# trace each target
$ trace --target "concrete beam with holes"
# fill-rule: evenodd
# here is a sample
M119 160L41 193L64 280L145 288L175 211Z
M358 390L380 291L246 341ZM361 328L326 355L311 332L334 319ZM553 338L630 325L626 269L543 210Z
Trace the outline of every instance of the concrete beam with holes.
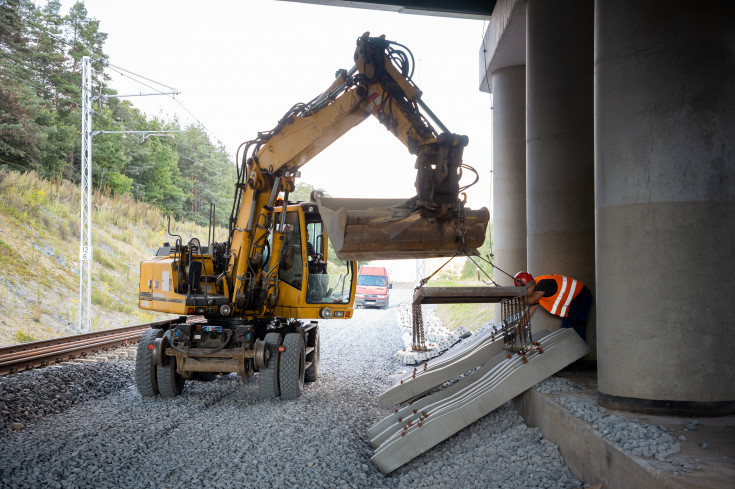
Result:
M448 381L485 363L502 351L504 343L502 332L493 332L492 328L488 328L470 342L461 343L443 355L432 359L427 362L416 367L413 372L409 374L379 396L379 401L382 406L387 407L411 400ZM534 334L534 341L549 333L545 330Z
M370 429L371 441L376 448L372 461L382 473L388 474L434 446L563 368L587 354L589 350L584 341L571 329L560 329L539 339L544 352L527 354L527 363L518 355L507 358L508 353L504 351L496 355L473 373L446 389L439 391L392 414Z
M398 416L388 416L367 431L375 449L380 443L375 442L396 420L415 409L422 409L426 406L452 394L475 381L478 376L483 376L499 363L507 358L507 352L503 351L504 337L487 333L482 339L473 343L456 347L448 354L427 363L426 371L421 368L417 369L416 378L408 377L412 380L399 383L380 395L381 404L386 407L410 401L412 406L405 406L397 412ZM464 377L446 388L426 397L419 397L449 381L476 368L478 369L472 374ZM545 329L534 335L534 341L539 341L549 334Z

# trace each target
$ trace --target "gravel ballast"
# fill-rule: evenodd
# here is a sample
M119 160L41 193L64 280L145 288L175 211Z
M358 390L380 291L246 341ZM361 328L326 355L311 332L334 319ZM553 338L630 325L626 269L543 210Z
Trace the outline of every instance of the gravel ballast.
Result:
M142 399L133 386L133 361L123 361L42 369L0 378L3 426L0 432L0 488L189 488L290 487L359 488L523 488L527 487L574 488L583 486L566 468L555 444L543 439L539 429L526 427L520 415L505 405L391 474L384 477L369 461L373 453L366 430L390 412L378 404L378 395L396 381L398 373L407 369L392 357L402 343L393 308L386 310L357 310L354 319L320 322L321 346L320 380L306 386L303 396L294 401L260 400L257 375L245 381L233 374L210 382L188 382L182 395L173 399ZM24 423L24 429L13 430L12 423Z

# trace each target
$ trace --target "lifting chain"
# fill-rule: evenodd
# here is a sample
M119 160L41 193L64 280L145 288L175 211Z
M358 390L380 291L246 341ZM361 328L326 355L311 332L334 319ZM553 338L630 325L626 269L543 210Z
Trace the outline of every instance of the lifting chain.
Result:
M412 351L426 351L426 347L423 320L421 303L412 302ZM417 291L421 288L435 275L454 258L460 254L463 250L461 247L454 256L453 256L432 273L428 276L420 280L419 284L414 290L414 297Z
M504 336L504 349L512 353L517 353L523 357L526 364L525 355L532 351L537 351L543 353L539 342L533 342L531 323L528 311L528 305L526 296L503 300L501 303L502 313L502 318L501 329Z
M412 326L413 340L412 351L426 351L426 346L424 333L424 329L421 304L414 302L412 306Z

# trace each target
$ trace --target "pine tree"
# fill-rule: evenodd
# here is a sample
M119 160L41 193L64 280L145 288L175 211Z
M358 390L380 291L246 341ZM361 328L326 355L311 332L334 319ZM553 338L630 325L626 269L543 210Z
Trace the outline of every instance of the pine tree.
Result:
M31 168L38 169L43 146L46 139L46 131L36 122L42 111L41 101L36 95L33 87L30 42L25 20L33 15L34 5L27 0L5 0L0 3L0 81L0 157L2 162L16 168Z

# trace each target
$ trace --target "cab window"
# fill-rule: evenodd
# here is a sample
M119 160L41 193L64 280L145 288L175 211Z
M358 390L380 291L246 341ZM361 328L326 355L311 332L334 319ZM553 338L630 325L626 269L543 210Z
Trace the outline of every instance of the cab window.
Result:
M297 212L287 212L285 220L284 233L285 234L283 247L281 253L279 272L279 279L300 290L301 290L303 277L303 258L302 254L299 217ZM280 222L280 214L276 214L276 222Z

